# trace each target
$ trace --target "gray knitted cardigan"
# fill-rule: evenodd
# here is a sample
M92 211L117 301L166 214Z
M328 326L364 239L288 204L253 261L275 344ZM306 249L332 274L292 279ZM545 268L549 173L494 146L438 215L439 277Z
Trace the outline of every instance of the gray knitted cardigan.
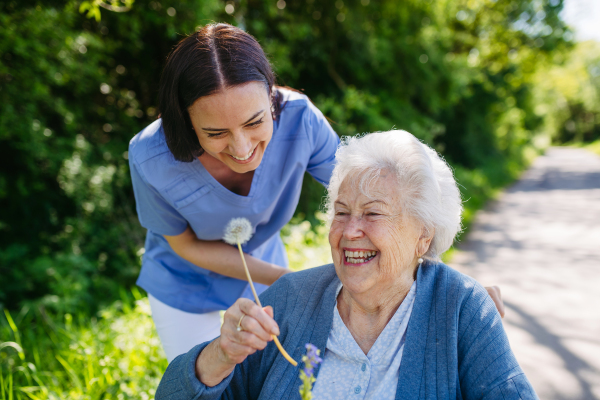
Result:
M440 263L425 262L419 269L417 275L417 293L408 329L395 399L537 399L535 392L517 362L511 350L496 307L484 288L472 279ZM195 361L208 341L179 356L168 366L156 393L156 400L269 399L299 399L299 372L301 365L294 367L283 358L272 342L237 366L232 374L215 387L206 387L194 376ZM300 360L305 351L305 343L311 343L324 351L332 324L336 290L339 282L332 264L285 275L261 295L261 304L273 306L276 320L280 328L280 342L295 360Z

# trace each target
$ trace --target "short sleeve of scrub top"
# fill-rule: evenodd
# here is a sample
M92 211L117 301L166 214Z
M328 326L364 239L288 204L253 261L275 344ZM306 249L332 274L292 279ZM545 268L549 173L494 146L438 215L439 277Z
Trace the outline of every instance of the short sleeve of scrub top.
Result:
M248 283L201 268L181 258L171 248L162 235L179 235L189 226L200 240L221 240L224 228L231 218L246 217L253 225L253 237L243 247L244 252L267 262L287 267L287 256L279 234L280 229L290 220L297 206L305 172L309 172L320 183L327 185L333 169L339 139L321 112L302 94L281 89L285 104L281 114L274 122L273 135L259 167L255 170L249 196L240 196L228 190L215 180L197 159L189 163L175 161L166 144L160 119L156 121L132 138L129 148L129 160L138 216L141 224L147 231L142 267L137 284L160 301L170 306L187 312L204 313L228 308L239 297L252 297ZM263 292L267 286L256 284L257 292Z

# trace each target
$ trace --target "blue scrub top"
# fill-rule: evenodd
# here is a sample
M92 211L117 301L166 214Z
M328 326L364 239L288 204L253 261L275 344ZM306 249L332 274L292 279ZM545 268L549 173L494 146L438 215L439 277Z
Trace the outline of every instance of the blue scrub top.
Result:
M183 259L173 251L162 235L180 235L189 225L200 240L221 240L227 223L232 218L245 216L253 225L253 237L243 247L244 252L265 261L281 266L288 267L287 255L279 234L280 229L291 219L298 203L305 170L318 181L327 186L332 172L339 139L321 112L302 94L281 89L286 102L280 117L275 120L272 138L266 149L261 163L255 171L248 196L240 196L230 191L217 182L197 159L189 163L176 161L166 145L161 120L153 122L131 140L129 148L129 161L138 215L141 225L148 230L138 285L167 305L190 313L204 313L228 308L240 297L253 298L248 283L201 268ZM266 289L266 285L254 284L259 293Z

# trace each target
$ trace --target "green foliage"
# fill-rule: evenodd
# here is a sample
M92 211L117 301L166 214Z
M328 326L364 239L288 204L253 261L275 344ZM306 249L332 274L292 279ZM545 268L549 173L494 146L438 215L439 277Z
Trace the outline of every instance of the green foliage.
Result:
M135 0L112 0L108 3L101 0L94 0L90 1L84 1L80 4L79 8L79 12L83 13L87 11L86 16L89 18L94 18L98 23L101 19L101 13L100 9L101 7L111 11L118 12L125 12L130 11L133 4Z
M434 144L453 162L473 169L492 156L501 161L514 155L535 135L540 121L532 120L531 78L540 64L547 62L549 54L566 48L563 37L565 29L556 15L562 6L539 1L412 1L341 1L321 3L312 1L283 3L284 9L278 10L273 2L241 2L234 15L242 19L247 29L261 39L264 47L273 56L278 73L285 84L304 89L324 112L336 122L335 127L340 135L388 129L394 127L406 129L428 142ZM264 15L276 15L272 23L265 23Z
M134 298L128 295L121 301L116 303L102 311L99 318L74 317L70 314L50 317L44 308L24 309L18 314L11 314L6 309L0 319L0 398L20 400L97 399L151 399L167 366L151 317L147 298L142 298L139 292L133 291Z
M544 119L544 127L555 143L575 143L590 142L600 138L600 43L593 41L588 41L576 44L563 62L544 66L535 77L536 89L536 103L535 112ZM563 54L556 54L559 60L563 59Z
M139 271L138 251L143 245L144 233L137 220L130 182L126 150L130 138L156 117L156 88L164 58L177 39L177 30L192 31L198 22L215 16L217 2L188 6L183 3L143 3L126 13L104 12L102 22L98 23L79 14L76 1L60 2L46 6L12 1L0 4L0 152L2 157L0 183L0 239L3 244L0 248L0 302L13 309L26 300L54 298L82 293L82 299L65 299L72 311L93 312L102 301L115 299L122 284L131 287ZM176 6L181 14L171 16L170 6Z
M296 271L327 264L332 262L330 246L328 240L328 226L326 222L325 214L318 212L314 214L317 223L313 225L301 215L295 217L282 229L281 234L282 239L286 248L286 252L288 256L290 269Z
M582 101L584 112L577 111L578 95L571 96L559 113L549 106L561 91L549 86L553 80L542 76L563 67L566 74L576 74L579 67L571 67L569 33L558 17L563 2L546 0L397 0L277 1L257 0L184 2L180 0L88 0L80 2L73 0L10 0L0 4L0 205L0 302L14 310L25 304L59 312L94 314L98 308L118 298L120 287L132 287L137 276L144 233L137 220L128 169L126 148L131 137L156 118L156 97L159 78L166 55L181 36L210 21L225 21L244 28L258 39L272 59L280 83L304 90L331 121L340 136L397 128L408 130L440 151L453 165L466 192L467 209L476 208L526 165L529 153L540 150L572 117L576 126L589 127L589 111L596 100ZM310 177L306 179L296 217L310 221L312 228L300 222L285 235L289 249L300 249L312 241L326 247L317 214L325 190ZM309 257L290 255L292 265L317 264L328 260L327 250ZM595 83L595 61L589 59L584 64Z

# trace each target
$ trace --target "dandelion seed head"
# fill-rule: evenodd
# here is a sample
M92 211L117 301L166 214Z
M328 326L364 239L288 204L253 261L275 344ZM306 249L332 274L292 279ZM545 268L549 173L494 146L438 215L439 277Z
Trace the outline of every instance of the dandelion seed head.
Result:
M252 226L249 220L245 218L235 218L230 220L226 227L224 237L223 235L223 240L227 243L234 245L238 243L241 245L245 243L251 239L252 235Z

